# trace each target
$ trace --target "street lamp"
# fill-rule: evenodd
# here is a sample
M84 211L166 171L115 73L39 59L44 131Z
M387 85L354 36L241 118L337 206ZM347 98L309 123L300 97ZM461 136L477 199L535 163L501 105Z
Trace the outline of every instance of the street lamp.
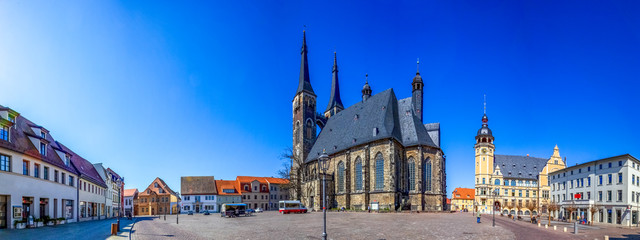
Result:
M497 207L496 204L496 200L495 202L496 197L498 194L498 188L496 188L495 190L494 188L493 195L494 197L493 206L494 204L493 208L493 212L492 210L493 216L493 225L491 226L495 227L495 211Z
M329 167L329 164L330 160L328 155L327 154L325 149L323 149L323 151L318 160L319 169L321 169L323 173L323 180L322 184L323 188L323 206L322 204L323 212L323 228L322 239L325 240L327 239L326 226L326 173Z
M177 211L176 212L176 224L179 224L179 216L181 208L179 204L179 201L177 201L176 204Z

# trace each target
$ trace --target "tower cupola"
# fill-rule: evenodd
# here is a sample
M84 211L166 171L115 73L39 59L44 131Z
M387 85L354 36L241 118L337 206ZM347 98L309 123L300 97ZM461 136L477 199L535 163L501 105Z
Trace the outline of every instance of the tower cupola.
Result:
M365 84L363 87L362 92L362 100L365 101L370 97L371 97L372 91L370 85L368 83L368 74L366 74L365 77L366 77Z

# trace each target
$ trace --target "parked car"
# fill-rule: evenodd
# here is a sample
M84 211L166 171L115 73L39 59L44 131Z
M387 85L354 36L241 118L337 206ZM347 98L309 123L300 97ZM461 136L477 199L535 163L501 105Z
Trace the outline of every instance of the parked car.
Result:
M207 210L206 209L203 213L203 215L210 215L210 212Z
M259 208L255 209L256 214L257 213L259 213L263 212L263 209L262 208Z
M187 214L189 215L193 215L193 211L190 210L190 212L189 210Z
M249 213L254 213L257 212L253 209L247 209L246 212Z

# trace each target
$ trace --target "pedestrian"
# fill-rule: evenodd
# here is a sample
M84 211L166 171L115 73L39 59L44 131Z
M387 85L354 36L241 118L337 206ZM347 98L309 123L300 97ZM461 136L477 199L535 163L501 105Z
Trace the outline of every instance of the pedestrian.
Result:
M477 212L477 223L481 223L481 213L479 212Z

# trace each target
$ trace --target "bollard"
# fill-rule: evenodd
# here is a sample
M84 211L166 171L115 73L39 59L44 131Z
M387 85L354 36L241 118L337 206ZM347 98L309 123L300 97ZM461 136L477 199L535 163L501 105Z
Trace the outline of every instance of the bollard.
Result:
M545 229L548 229L548 224L545 224Z
M574 234L578 234L578 227L577 222L574 222Z
M111 226L111 235L117 235L117 225L116 223L112 223Z
M537 227L541 227L541 224L540 223L536 224L539 226Z
M554 230L558 230L557 229L556 227L558 226L554 225L553 228Z
M564 227L563 230L565 232L567 232L567 227Z
M609 240L609 236L607 235L605 235L604 238L604 240Z

